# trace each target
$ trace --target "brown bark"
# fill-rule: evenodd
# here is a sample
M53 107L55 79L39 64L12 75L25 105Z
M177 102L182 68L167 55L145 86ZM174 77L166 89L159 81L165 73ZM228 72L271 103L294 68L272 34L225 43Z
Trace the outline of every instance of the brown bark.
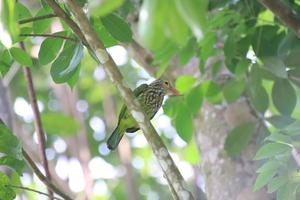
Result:
M242 151L241 155L234 157L229 157L224 150L224 143L230 129L244 122L253 121L254 119L250 112L248 105L245 101L240 101L225 108L218 107L205 103L202 109L202 116L198 127L197 142L201 152L201 164L202 170L205 180L205 191L209 200L256 200L261 199L265 200L272 199L272 196L267 194L264 189L253 193L253 185L255 181L257 165L253 160L256 150L255 139Z

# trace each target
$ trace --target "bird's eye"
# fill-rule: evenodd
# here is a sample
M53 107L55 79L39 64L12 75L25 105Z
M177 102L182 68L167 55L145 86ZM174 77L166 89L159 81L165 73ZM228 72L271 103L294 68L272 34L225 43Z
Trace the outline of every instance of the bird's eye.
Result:
M168 87L169 83L170 82L165 81L165 83L164 81L165 85L167 85Z

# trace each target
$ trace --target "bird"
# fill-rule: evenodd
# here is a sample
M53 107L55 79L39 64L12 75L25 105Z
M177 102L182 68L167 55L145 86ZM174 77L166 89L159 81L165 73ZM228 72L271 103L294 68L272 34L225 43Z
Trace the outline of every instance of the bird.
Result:
M144 83L137 87L133 92L134 95L137 99L146 115L150 119L152 119L162 105L163 100L166 95L171 96L180 96L180 94L168 81L161 79L157 79L148 85ZM132 116L126 105L123 105L119 114L117 126L107 140L107 145L108 149L112 150L116 149L122 138L125 132L130 133L136 132L140 129L138 124Z

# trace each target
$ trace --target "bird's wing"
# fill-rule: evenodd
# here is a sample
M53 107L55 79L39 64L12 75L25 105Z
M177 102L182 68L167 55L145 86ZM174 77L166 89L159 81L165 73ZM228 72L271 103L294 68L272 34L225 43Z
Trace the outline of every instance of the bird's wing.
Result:
M148 88L148 84L142 84L136 88L133 92L134 96L137 97L147 88ZM124 116L127 110L127 106L125 105L123 105L120 112L118 122L119 123L120 121Z

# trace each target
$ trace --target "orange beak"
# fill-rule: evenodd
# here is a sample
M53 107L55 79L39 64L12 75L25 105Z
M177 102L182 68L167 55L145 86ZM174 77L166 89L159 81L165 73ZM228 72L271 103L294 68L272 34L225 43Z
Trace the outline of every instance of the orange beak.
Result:
M169 90L170 94L168 95L173 96L181 96L181 93L180 95L179 91L172 87L169 87Z

